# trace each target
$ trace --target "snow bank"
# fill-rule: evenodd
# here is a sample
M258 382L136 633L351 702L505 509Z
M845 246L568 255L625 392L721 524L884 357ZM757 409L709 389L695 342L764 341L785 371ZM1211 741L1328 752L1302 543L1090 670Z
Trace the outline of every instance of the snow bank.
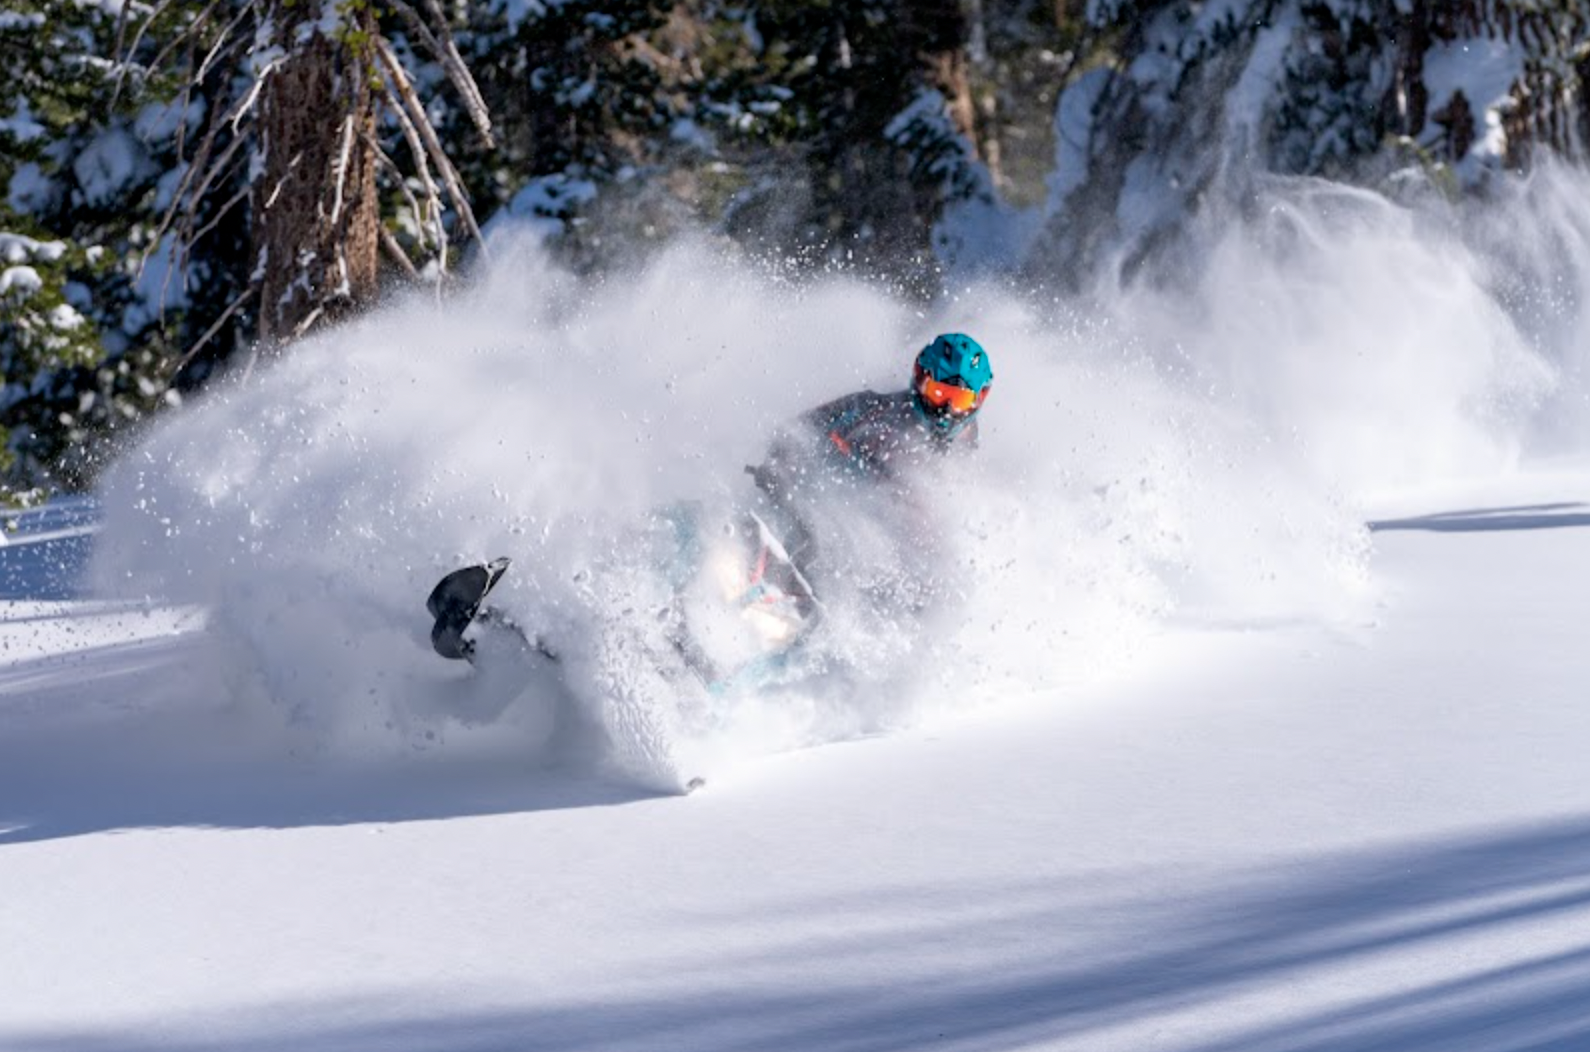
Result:
M1578 218L1559 319L1533 326L1497 277L1527 275L1529 262L1494 245L1358 193L1310 184L1275 193L1247 219L1209 232L1198 277L1177 289L1104 289L1082 304L966 286L926 313L845 278L800 287L683 244L649 267L587 285L559 271L532 245L498 242L490 271L452 303L406 302L308 343L249 383L215 391L167 421L109 474L102 497L109 521L96 579L107 594L203 604L252 661L257 699L280 715L288 741L335 755L507 750L549 762L621 757L630 778L710 773L766 751L875 731L999 697L1093 679L1141 658L1167 618L1255 625L1300 618L1354 624L1371 595L1361 501L1389 488L1506 469L1524 450L1571 432L1542 421L1574 414L1554 338L1572 332L1583 292L1585 223L1567 178L1503 206L1521 230L1563 210ZM809 406L857 387L898 387L917 347L939 330L971 331L990 348L996 374L979 457L928 480L935 544L890 553L954 599L940 619L917 627L871 623L851 609L845 684L738 700L707 713L668 711L685 695L652 682L638 713L615 708L614 684L648 672L638 648L666 597L657 575L613 575L652 509L680 500L732 501L773 427ZM516 561L498 596L513 615L554 642L564 662L489 688L429 653L424 596L443 571L504 553Z

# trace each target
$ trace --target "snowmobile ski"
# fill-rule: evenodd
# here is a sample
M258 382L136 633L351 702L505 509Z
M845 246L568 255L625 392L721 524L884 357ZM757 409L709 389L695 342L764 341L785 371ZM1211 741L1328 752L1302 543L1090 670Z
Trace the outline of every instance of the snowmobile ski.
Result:
M426 602L427 609L435 619L431 635L432 648L445 659L468 660L474 652L474 643L462 635L479 613L486 598L507 570L511 559L501 557L484 564L469 566L449 573L433 589Z

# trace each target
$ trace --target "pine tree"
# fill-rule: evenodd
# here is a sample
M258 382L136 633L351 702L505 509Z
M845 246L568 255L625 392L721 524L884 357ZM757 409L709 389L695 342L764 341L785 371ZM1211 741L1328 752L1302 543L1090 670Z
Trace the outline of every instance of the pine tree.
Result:
M1256 0L1210 6L1190 0L1096 0L1088 8L1087 65L1068 85L1059 105L1057 161L1050 221L1033 269L1079 283L1108 261L1130 270L1175 248L1188 218L1209 202L1239 199L1255 173L1321 176L1399 191L1421 183L1450 194L1481 188L1504 171L1521 167L1538 147L1581 160L1585 153L1585 50L1590 4L1584 0L1483 0L1450 5L1427 0Z
M970 27L959 0L817 0L810 2L758 0L736 6L745 50L703 85L701 109L705 123L724 139L724 153L744 166L745 186L729 204L728 229L743 241L768 244L810 264L844 261L923 295L937 286L932 230L946 203L957 196L989 189L980 172L966 50Z
M162 315L180 316L190 305L180 284L169 281L169 256L155 231L162 170L193 114L176 105L173 83L153 77L134 88L115 55L151 57L162 35L182 23L183 15L166 10L149 18L151 32L128 37L125 21L101 7L61 0L18 0L0 15L0 81L10 90L0 102L0 364L0 499L27 499L41 485L78 485L91 476L106 437L164 400L170 346L161 328Z
M0 16L0 64L12 89L11 117L0 122L0 169L7 191L0 218L4 258L13 269L0 322L0 364L5 368L6 487L88 483L107 437L203 378L240 343L274 347L370 301L377 287L379 250L409 275L445 273L458 238L480 237L467 195L414 84L415 69L433 64L483 138L491 136L487 109L457 51L439 1L353 0L215 0L205 5L84 5L72 0L24 0ZM405 247L382 223L383 214L411 235Z

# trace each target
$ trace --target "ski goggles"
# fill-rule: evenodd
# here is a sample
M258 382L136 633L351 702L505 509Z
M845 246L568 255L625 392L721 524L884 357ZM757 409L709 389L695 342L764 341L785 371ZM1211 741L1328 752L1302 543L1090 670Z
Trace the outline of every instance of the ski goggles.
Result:
M931 409L943 410L962 415L968 414L977 409L986 398L988 389L978 392L957 384L941 382L928 373L922 372L918 378L917 391L924 404Z

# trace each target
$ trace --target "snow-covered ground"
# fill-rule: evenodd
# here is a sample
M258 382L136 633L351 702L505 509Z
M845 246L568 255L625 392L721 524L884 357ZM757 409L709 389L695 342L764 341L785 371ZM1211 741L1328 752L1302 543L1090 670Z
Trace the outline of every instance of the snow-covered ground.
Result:
M1590 589L1590 491L1578 316L1589 253L1566 258L1552 314L1495 294L1489 255L1349 194L1329 207L1280 201L1256 229L1210 246L1208 278L1187 297L1127 291L1081 317L970 289L929 316L843 281L807 291L725 273L692 248L613 286L584 290L528 256L454 307L400 304L172 417L111 471L95 500L16 517L0 571L0 1048L69 1052L293 1048L313 1051L1032 1049L1213 1052L1561 1052L1590 1048ZM940 478L948 559L926 570L963 582L956 621L917 641L883 631L860 642L876 660L849 694L747 699L710 733L683 723L668 732L710 778L703 792L670 795L614 758L630 721L609 723L579 646L631 622L625 592L577 588L625 520L737 472L775 420L840 389L897 379L902 345L963 324L990 345L998 377L976 470ZM423 592L443 568L501 551L520 556L502 600L569 649L567 695L539 685L497 712L449 713L470 678L427 652Z
M196 698L186 686L213 657L187 615L20 601L5 607L0 746L0 1047L20 1049L995 1049L1493 1052L1590 1048L1590 650L1583 643L1590 612L1590 471L1544 476L1398 508L1376 535L1375 571L1388 583L1375 623L1347 633L1308 626L1167 629L1131 672L1085 690L1045 693L886 736L774 756L692 797L653 797L572 775L527 771L510 757L365 768L257 754L223 697Z

